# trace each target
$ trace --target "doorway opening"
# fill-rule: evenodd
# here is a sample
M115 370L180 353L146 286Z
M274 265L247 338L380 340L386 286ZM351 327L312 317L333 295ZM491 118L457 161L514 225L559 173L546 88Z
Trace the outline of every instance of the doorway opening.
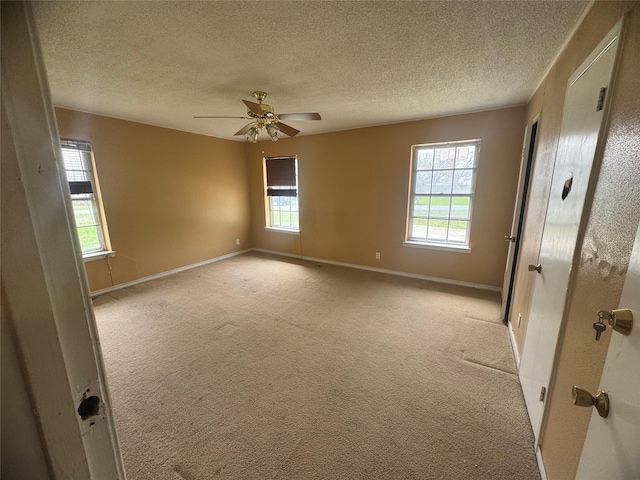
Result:
M505 325L508 324L514 287L516 270L521 242L521 236L523 228L527 203L530 180L535 151L539 119L540 118L536 118L531 125L529 138L524 140L528 143L528 150L526 153L526 159L524 167L524 178L521 189L520 196L520 208L515 212L518 215L517 226L511 237L514 241L513 250L513 255L507 268L510 268L509 281L503 315L503 321Z

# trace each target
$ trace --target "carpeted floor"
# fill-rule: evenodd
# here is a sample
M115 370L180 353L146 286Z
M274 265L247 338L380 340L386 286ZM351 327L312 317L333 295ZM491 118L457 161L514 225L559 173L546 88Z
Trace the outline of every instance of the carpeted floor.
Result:
M250 253L101 296L94 302L122 451L129 480L276 479L539 479L533 447L533 439L514 365L506 328L499 322L500 298L496 293L254 253Z

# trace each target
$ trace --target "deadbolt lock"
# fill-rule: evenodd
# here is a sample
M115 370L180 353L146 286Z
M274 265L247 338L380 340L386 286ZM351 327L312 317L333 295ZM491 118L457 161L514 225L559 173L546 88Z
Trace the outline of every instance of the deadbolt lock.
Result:
M607 392L599 391L595 397L588 391L574 385L572 389L573 404L577 406L588 407L594 406L601 417L605 418L608 416L610 408L610 402Z
M610 311L602 310L598 312L599 321L601 322L607 320L612 329L624 335L629 335L632 329L633 323L633 315L631 310L627 309L618 309Z

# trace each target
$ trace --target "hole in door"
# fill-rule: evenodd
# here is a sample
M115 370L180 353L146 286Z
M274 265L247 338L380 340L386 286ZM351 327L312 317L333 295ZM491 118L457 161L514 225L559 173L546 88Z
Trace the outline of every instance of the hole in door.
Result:
M77 412L81 416L82 420L86 420L100 413L100 401L99 397L95 396L91 396L87 398L84 398L78 407Z

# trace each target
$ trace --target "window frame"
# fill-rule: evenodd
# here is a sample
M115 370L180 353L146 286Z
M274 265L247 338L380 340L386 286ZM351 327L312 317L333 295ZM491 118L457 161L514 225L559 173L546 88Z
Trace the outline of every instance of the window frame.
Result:
M60 138L60 145L62 157L61 162L67 181L74 221L74 225L78 238L78 242L84 261L89 261L114 256L116 252L112 250L100 188L97 176L95 158L90 142L83 140ZM79 226L74 204L79 201L89 201L95 223L98 240L100 246L96 248L83 249L80 239L80 229L84 226ZM89 158L79 158L83 168L79 171L84 172L88 178L84 181L91 184L90 192L80 193L72 193L74 189L69 178L68 172L75 171L68 168L65 158L65 150L71 151L86 152Z
M433 249L465 253L471 253L470 236L475 199L474 199L481 145L481 139L468 139L470 140L442 142L412 145L411 150L410 173L405 236L404 246ZM465 147L470 146L475 147L474 161L471 167L456 168L456 156L450 168L435 168L436 151L444 149ZM433 173L450 171L452 179L449 192L434 193L431 188L433 184ZM456 173L463 170L470 170L472 178L469 185L469 193L454 192L454 180ZM446 239L442 240L429 238L428 229L432 221L447 221ZM449 210L445 218L440 216L433 216L431 212L432 198L449 198ZM468 213L466 217L452 217L451 207L455 198L468 198ZM467 223L464 241L457 241L449 238L449 233L451 229L451 222L462 221ZM418 172L430 172L431 176L429 193L416 193L416 185ZM418 152L430 149L434 150L431 168L418 170ZM426 216L415 214L416 197L429 197L428 203L429 207ZM414 219L425 219L427 223L424 239L415 235L412 227Z
M298 159L296 155L289 155L285 156L263 157L263 164L265 207L265 230L299 235L300 231L300 213L299 190L299 170ZM269 186L267 179L267 162L270 160L283 160L285 159L293 159L295 172L294 174L295 180L295 185L291 185ZM291 219L291 212L297 212L297 226L292 220L290 227L274 221L274 215L276 211L281 212L285 210L274 208L274 202L282 198L296 198L297 210L292 210L290 204L288 211ZM285 195L281 196L268 194L279 190L283 190L289 192L294 189L296 195Z

